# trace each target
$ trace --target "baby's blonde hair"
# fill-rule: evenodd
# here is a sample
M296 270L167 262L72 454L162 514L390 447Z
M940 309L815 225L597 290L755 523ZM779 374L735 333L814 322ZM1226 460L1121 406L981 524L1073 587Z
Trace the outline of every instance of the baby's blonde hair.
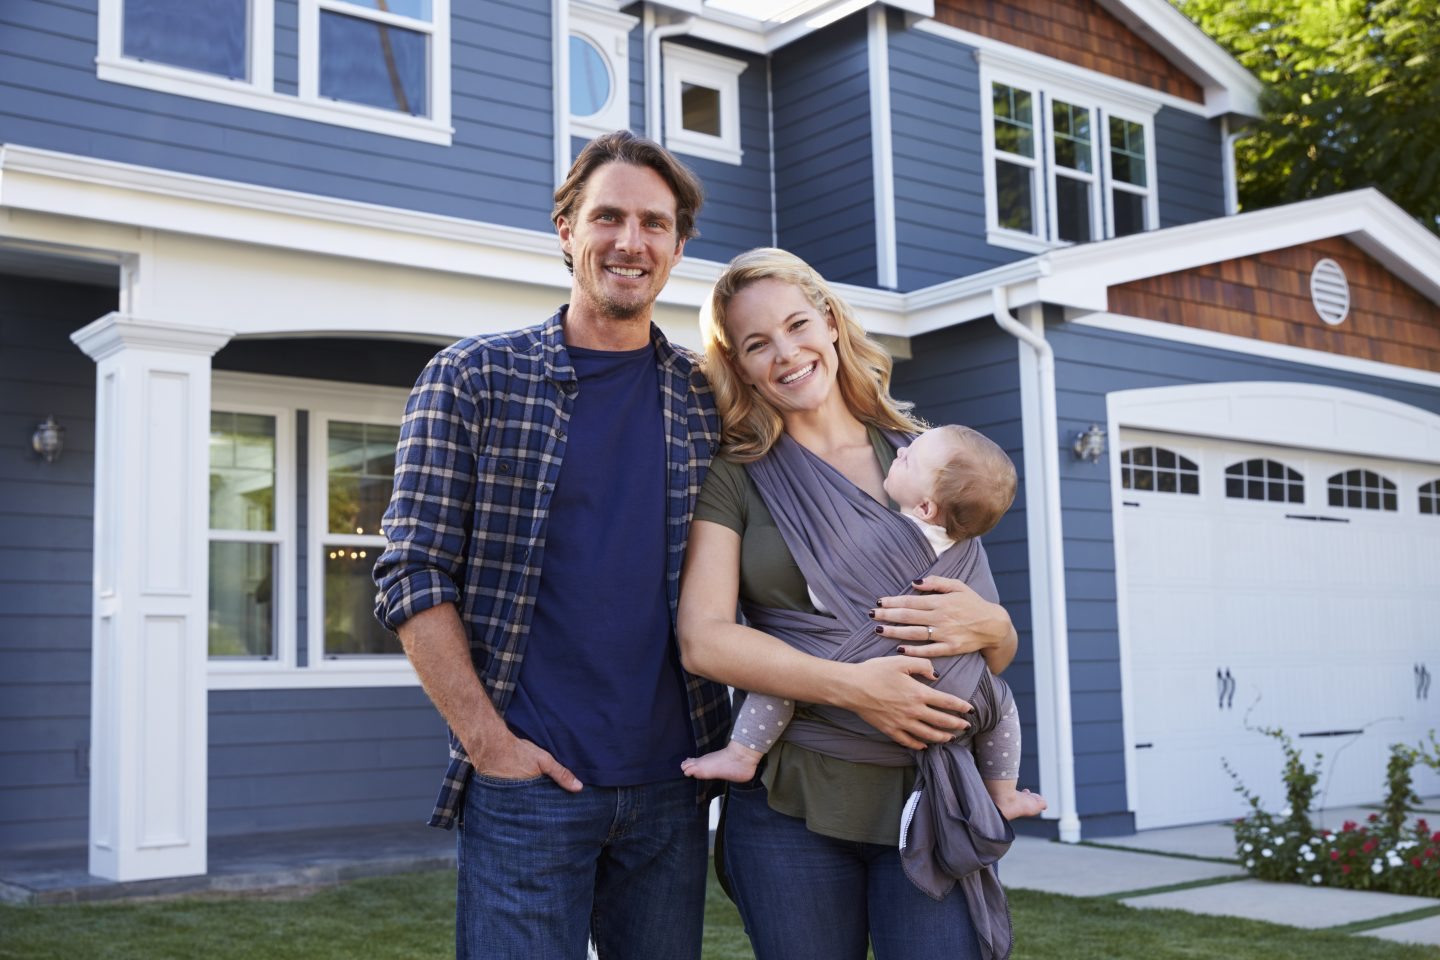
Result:
M1013 462L1001 447L975 429L958 425L945 425L934 428L953 444L951 455L937 472L932 498L939 508L938 523L945 528L947 536L956 541L981 536L992 529L1012 504L1016 492L1017 476Z
M734 258L716 283L701 319L704 352L703 368L711 384L722 420L722 455L735 462L749 462L764 456L783 434L783 419L771 403L742 381L734 344L727 327L728 310L735 296L750 285L765 279L777 279L798 287L812 306L837 328L838 386L849 411L864 423L909 434L923 431L925 424L910 414L911 404L900 402L888 395L893 363L887 351L867 335L846 303L836 295L823 278L801 258L778 248L756 248Z

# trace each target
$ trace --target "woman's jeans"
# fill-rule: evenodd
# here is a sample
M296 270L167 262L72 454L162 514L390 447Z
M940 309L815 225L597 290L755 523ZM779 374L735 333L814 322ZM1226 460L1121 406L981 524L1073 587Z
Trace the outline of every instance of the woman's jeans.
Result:
M757 780L749 785L731 785L724 823L723 853L728 877L757 960L791 960L814 957L829 960L866 960L867 938L872 942L876 960L925 960L942 957L952 960L978 960L980 953L964 895L958 887L941 901L934 901L906 878L896 847L832 839L809 831L802 820L777 813L768 806L766 790Z
M584 789L578 794L567 793L547 777L517 781L500 780L472 774L466 793L458 844L456 951L458 960L584 960L590 936L602 960L649 960L700 957L707 859L707 808L697 803L697 782L684 778L633 787Z

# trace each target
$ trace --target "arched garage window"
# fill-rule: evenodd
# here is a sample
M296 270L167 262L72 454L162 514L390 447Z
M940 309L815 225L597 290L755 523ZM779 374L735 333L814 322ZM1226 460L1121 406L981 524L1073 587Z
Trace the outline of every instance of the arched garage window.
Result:
M1276 502L1304 503L1303 477L1299 472L1278 461L1260 458L1234 463L1226 468L1226 498Z
M1329 506L1373 510L1394 511L1398 509L1396 487L1393 482L1370 470L1355 469L1335 474L1328 479Z
M1199 495L1199 469L1196 463L1173 451L1162 447L1144 446L1122 451L1120 457L1121 463L1122 485L1125 489L1154 492Z
M1429 515L1440 515L1440 479L1419 486L1419 513Z

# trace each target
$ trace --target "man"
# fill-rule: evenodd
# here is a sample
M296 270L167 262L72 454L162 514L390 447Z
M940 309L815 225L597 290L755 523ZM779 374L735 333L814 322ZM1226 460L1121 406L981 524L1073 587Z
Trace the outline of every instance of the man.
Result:
M438 354L422 373L408 403L397 456L394 494L384 522L389 545L376 564L377 616L398 634L426 690L451 728L451 761L431 824L458 824L457 957L584 957L591 936L601 957L699 957L707 854L706 795L680 773L681 760L723 743L730 713L725 688L683 673L673 635L680 566L694 502L719 436L719 423L705 379L651 324L653 304L691 236L703 196L695 176L659 145L623 131L597 138L584 149L556 194L552 216L572 279L570 302L542 326L461 341Z

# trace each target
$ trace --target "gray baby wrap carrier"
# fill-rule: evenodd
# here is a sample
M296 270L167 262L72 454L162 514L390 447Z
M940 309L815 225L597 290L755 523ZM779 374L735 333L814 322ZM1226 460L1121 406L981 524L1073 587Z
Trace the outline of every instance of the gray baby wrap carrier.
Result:
M922 572L961 580L992 603L999 598L979 540L962 540L938 558L917 525L879 503L786 434L769 453L747 467L807 583L835 617L745 604L742 610L750 624L807 653L835 661L858 662L895 653L895 642L878 635L868 613L878 597L911 593L910 581ZM938 901L960 883L986 960L1003 960L1010 955L1012 936L1008 906L993 865L1010 847L1014 833L988 795L974 760L969 740L992 727L999 718L992 678L980 653L932 659L939 680L933 686L972 702L971 727L950 743L915 752L899 745L849 711L823 705L809 707L810 719L797 716L783 736L793 744L842 760L886 766L918 766L915 788L902 818L900 854L906 873L919 889Z

